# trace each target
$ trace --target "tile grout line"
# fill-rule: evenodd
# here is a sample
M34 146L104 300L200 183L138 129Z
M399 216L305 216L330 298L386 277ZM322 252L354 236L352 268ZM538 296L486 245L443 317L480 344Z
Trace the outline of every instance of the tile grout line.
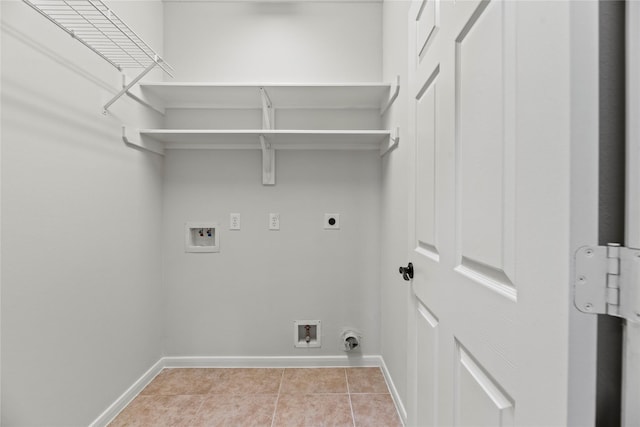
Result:
M212 396L211 392L214 387L215 383L215 381L219 378L216 374L216 377L211 381L211 385L204 396L204 397L200 406L196 412L194 416L192 421L195 421L197 416L199 412L202 408L206 400L211 396ZM211 372L211 373L215 373L218 374L220 371L213 368Z
M206 395L202 395L203 397L202 401L200 405L194 414L191 420L191 423L188 424L191 426L193 426L195 421L198 414L205 402L207 398L208 394L204 394Z
M351 413L353 426L355 427L355 417L353 409L353 407L351 399L351 395L348 377L347 368L344 368L345 374L345 378L347 387L347 391Z
M202 400L198 408L195 412L191 420L191 423L187 424L190 426L193 426L196 419L200 410L201 410L205 402L210 395L209 393L213 387L213 380L211 384L211 385L207 391L206 393L199 395L202 396Z
M276 416L279 399L282 387L282 385L286 368L283 368L282 371L279 387L274 409L272 417L272 420L271 427L274 427L275 421L275 416Z

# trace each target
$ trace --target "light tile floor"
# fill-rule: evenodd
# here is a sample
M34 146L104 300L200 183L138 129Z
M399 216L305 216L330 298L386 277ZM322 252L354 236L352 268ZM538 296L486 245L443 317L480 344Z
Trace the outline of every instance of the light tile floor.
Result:
M234 427L257 426L349 426L393 427L402 426L380 368L290 368L282 369L260 368L174 368L163 370L115 419L109 426L190 426L225 426Z

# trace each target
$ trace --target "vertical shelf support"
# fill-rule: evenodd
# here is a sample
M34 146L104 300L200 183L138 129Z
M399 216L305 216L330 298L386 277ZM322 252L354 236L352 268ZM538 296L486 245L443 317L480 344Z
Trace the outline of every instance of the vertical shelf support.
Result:
M267 92L264 87L260 87L260 91L262 102L262 117L263 121L262 128L265 129L275 129L275 114L273 106L270 98Z
M262 134L259 136L262 153L262 177L263 185L275 185L275 150ZM262 102L262 109L263 129L268 130L274 129L275 115L272 103L265 89L261 86L260 91Z
M263 185L275 185L275 150L272 148L270 143L266 141L265 137L262 135L259 136L262 152L262 167Z

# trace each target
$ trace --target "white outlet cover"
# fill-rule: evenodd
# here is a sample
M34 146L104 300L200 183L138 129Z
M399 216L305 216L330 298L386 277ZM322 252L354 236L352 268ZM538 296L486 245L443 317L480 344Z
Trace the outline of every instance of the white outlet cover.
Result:
M339 230L340 228L340 215L337 213L326 213L324 216L324 229L331 230Z
M269 216L269 230L279 230L280 228L280 214L278 213L270 213Z
M241 228L241 221L240 214L238 213L231 213L230 216L229 229L232 230L240 230Z

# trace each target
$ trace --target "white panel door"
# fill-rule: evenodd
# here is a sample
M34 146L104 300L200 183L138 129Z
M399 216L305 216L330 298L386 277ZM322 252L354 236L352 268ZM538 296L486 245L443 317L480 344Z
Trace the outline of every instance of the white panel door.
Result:
M571 308L571 154L571 67L570 6L568 2L414 0L409 17L410 140L414 147L410 213L410 256L414 269L410 321L408 424L424 426L542 426L567 425L568 416L569 313Z

